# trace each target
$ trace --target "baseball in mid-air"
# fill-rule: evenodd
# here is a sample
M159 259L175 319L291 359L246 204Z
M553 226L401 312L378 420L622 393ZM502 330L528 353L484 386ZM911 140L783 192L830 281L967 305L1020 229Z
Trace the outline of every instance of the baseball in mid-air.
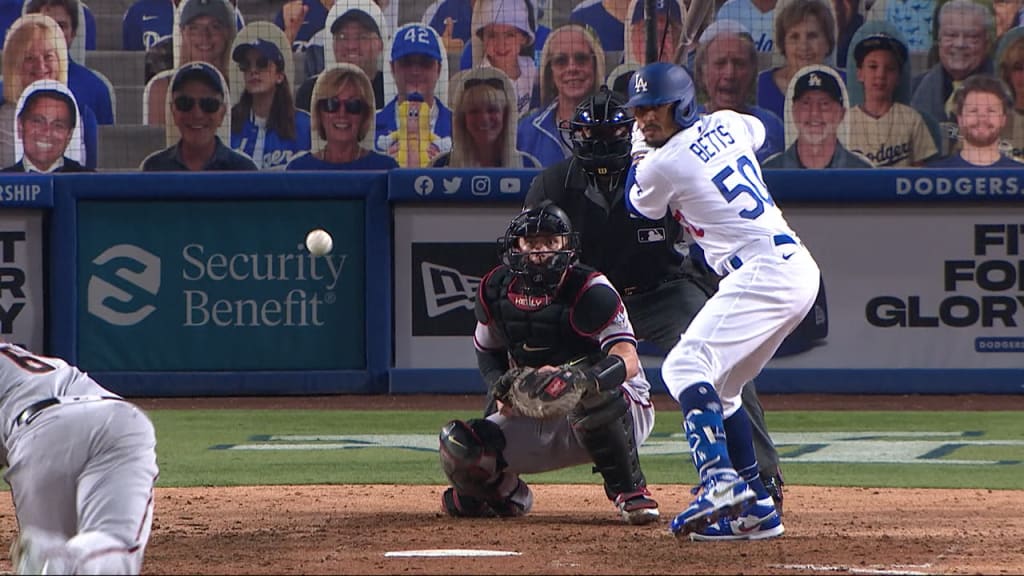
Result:
M310 253L315 256L323 256L331 252L333 248L333 240L331 235L323 229L317 228L308 233L305 240L305 244Z

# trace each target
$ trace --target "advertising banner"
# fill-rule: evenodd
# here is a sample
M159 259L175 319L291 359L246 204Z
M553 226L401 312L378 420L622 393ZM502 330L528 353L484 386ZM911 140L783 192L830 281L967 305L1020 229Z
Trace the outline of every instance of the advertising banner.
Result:
M509 222L520 210L519 205L491 205L448 206L398 205L394 209L395 323L395 368L464 368L476 366L472 338L475 321L473 309L479 280L498 263L497 238L503 235ZM400 278L410 278L412 282L403 282Z
M45 322L44 307L43 246L43 212L39 210L15 209L4 209L0 214L0 338L26 347L31 350L44 352L44 330Z
M290 200L286 201L208 202L160 201L81 201L78 208L78 363L89 371L221 371L361 369L365 367L365 206L362 200ZM321 226L333 235L334 251L323 257L313 257L303 245L307 231Z
M772 360L768 368L803 369L1024 369L1024 211L990 206L930 206L918 204L912 210L870 205L825 206L789 205L784 209L788 220L818 260L827 286L829 334L808 350ZM494 239L501 234L518 207L399 205L395 211L395 275L413 277L412 285L396 285L396 368L475 368L472 346L472 299L480 277L497 262Z
M826 278L830 326L825 343L802 354L773 360L770 366L786 368L873 369L973 369L1024 368L1024 209L994 206L931 206L917 204L912 210L881 206L786 207L786 217L813 253Z

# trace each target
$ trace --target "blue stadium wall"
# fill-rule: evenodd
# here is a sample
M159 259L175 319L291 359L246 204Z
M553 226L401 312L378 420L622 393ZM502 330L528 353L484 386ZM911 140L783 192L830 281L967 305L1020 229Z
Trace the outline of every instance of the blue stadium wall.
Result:
M130 396L482 393L472 353L472 301L478 279L496 262L495 240L520 207L535 171L397 170L389 173L173 174L101 174L0 177L0 324L5 338L75 362L110 388ZM828 335L800 352L776 357L757 381L761 393L1024 393L1024 182L1019 171L979 170L968 172L904 170L769 172L764 174L776 200L822 267L828 294ZM306 232L322 226L334 235L335 249L327 258L314 258L302 247ZM662 390L656 354L643 357L656 391Z

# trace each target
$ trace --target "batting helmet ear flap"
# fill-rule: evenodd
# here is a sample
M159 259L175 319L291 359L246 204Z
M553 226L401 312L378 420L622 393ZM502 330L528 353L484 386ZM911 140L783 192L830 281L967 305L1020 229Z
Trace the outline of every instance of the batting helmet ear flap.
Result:
M698 120L697 108L694 102L690 101L691 102L678 102L674 112L674 118L677 124L683 129L685 129L693 125Z

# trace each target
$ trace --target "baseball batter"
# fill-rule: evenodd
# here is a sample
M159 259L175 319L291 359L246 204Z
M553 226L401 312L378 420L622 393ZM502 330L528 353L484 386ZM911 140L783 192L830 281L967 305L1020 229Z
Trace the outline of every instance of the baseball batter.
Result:
M158 474L154 429L148 417L139 409L97 384L86 374L62 360L38 355L11 344L0 343L0 456L8 468L4 476L11 489L20 535L12 547L12 563L17 574L139 574L142 566L144 550L150 534L153 508L153 487Z
M551 203L525 211L513 220L505 234L503 262L481 280L476 305L477 324L474 341L480 371L499 407L485 419L454 420L443 426L439 443L442 466L452 485L442 494L442 507L449 515L459 517L519 516L530 512L533 494L519 475L538 473L591 462L604 479L605 493L623 519L631 524L646 524L659 519L658 506L648 492L636 449L648 437L654 425L654 409L649 399L649 385L639 363L633 331L619 295L602 273L576 263L578 241L567 214ZM523 367L546 369L571 363L585 365L596 386L581 396L568 414L544 419L527 417L509 408L507 398L510 377Z
M668 389L681 406L693 460L700 478L700 495L670 523L674 534L700 540L757 539L779 536L784 530L769 494L759 478L749 419L740 402L742 387L760 373L785 338L809 312L818 291L820 271L812 256L788 225L764 183L756 155L766 135L763 125L756 118L724 109L701 117L696 112L694 83L685 68L657 62L639 70L630 84L630 106L646 144L654 148L636 164L628 199L633 210L648 219L659 219L669 212L684 225L703 250L708 264L723 277L718 290L705 304L665 360L661 371Z

